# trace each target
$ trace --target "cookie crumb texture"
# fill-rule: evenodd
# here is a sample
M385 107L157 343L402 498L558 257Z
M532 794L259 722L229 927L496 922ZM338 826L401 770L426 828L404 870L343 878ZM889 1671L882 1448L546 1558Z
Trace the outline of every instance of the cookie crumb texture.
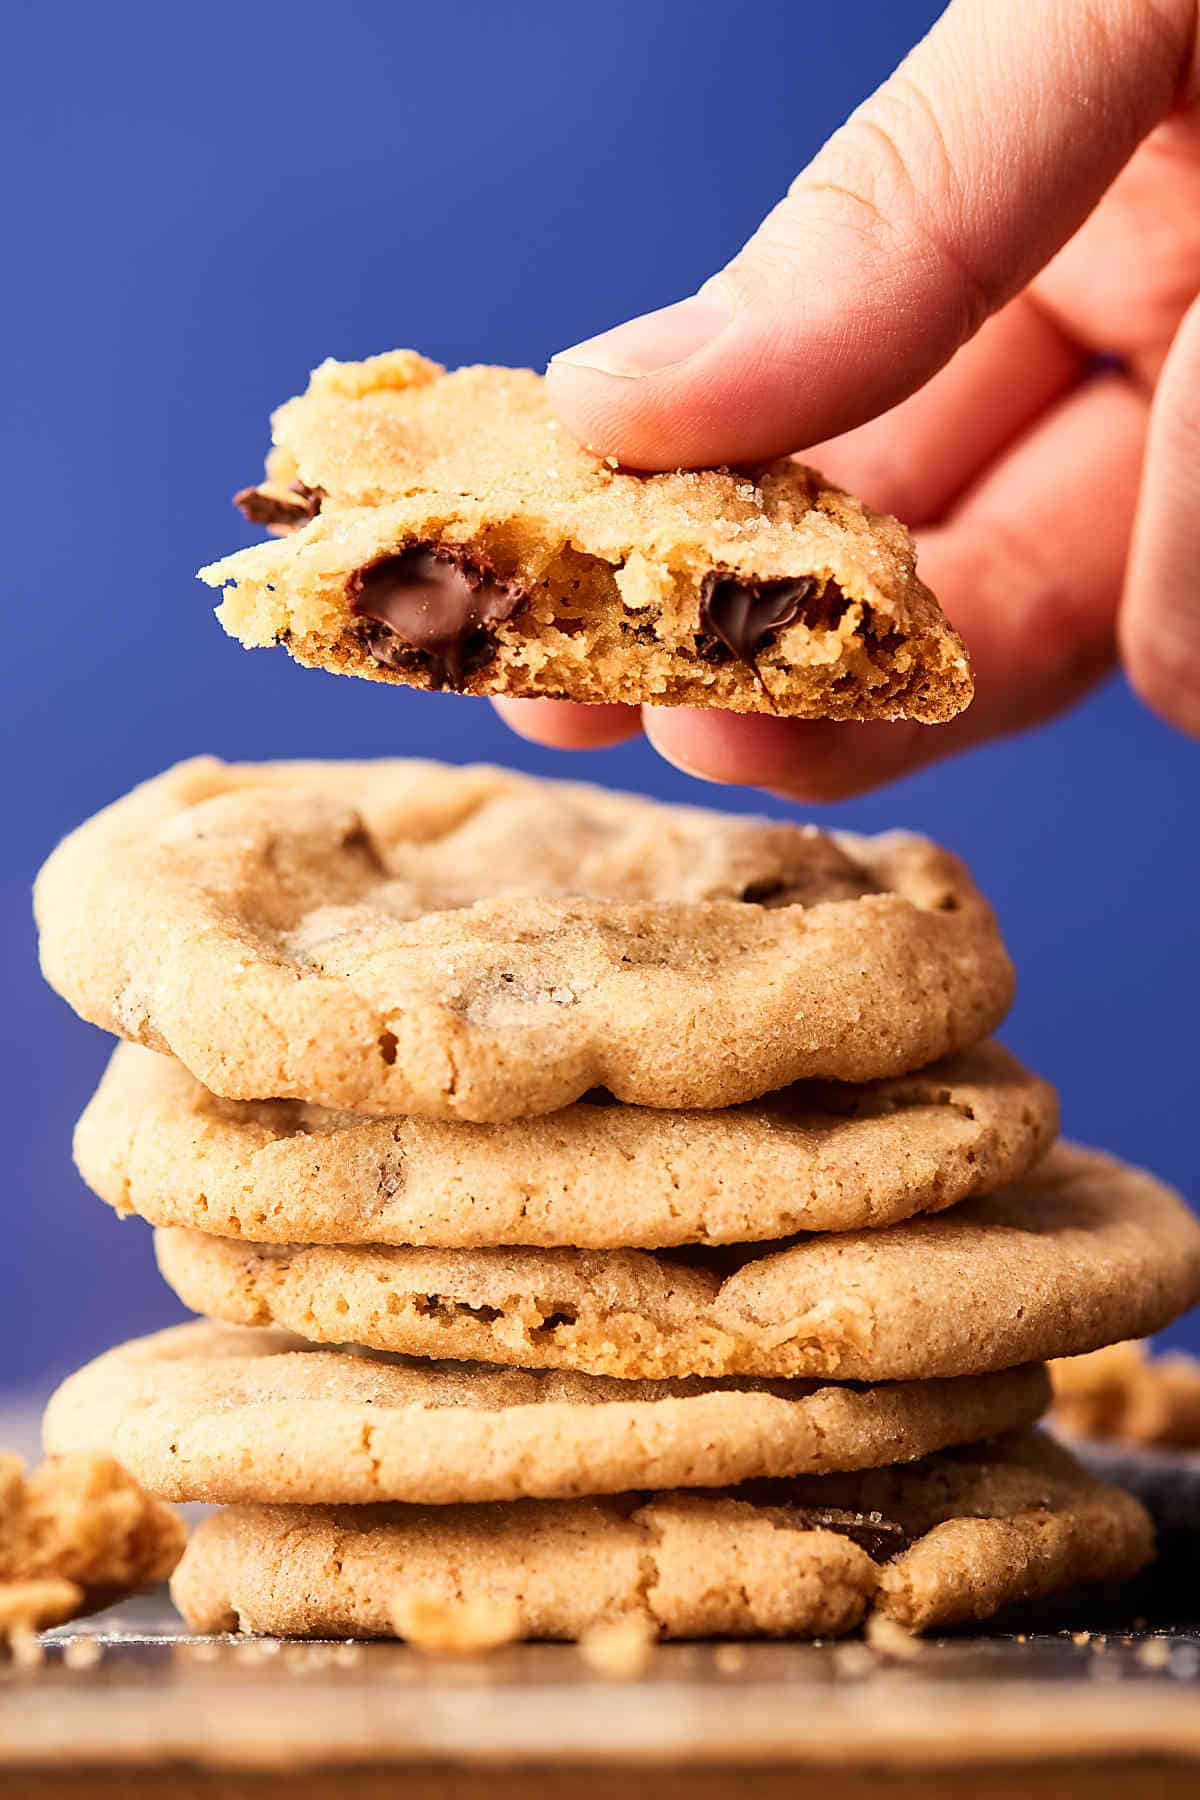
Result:
M1200 1300L1200 1225L1178 1195L1149 1175L1096 1152L1060 1144L1022 1182L927 1218L909 1219L886 1230L809 1235L789 1243L664 1251L462 1250L255 1245L184 1230L159 1230L156 1240L160 1271L189 1308L232 1324L283 1326L315 1341L360 1343L387 1352L466 1358L627 1378L755 1376L881 1382L974 1374L1086 1351L1117 1338L1158 1330Z
M762 1484L715 1496L668 1492L574 1501L528 1501L490 1507L230 1508L199 1526L171 1587L191 1629L314 1636L392 1636L396 1598L414 1589L451 1607L471 1598L518 1609L523 1637L572 1640L631 1618L654 1637L841 1635L880 1615L910 1633L986 1618L1003 1608L1087 1583L1127 1579L1149 1560L1154 1542L1150 1520L1136 1499L1090 1478L1066 1451L1031 1432L897 1468Z
M39 1630L115 1602L129 1593L165 1580L180 1558L186 1537L182 1521L170 1506L144 1492L117 1462L104 1453L80 1452L52 1458L28 1475L19 1456L0 1453L0 1638Z
M1184 1351L1153 1355L1146 1344L1135 1340L1109 1345L1084 1355L1055 1361L1053 1371L1055 1423L1072 1436L1176 1449L1200 1449L1200 1361Z
M231 765L201 758L166 772L99 814L61 844L39 876L36 898L44 974L86 1019L152 1049L173 1052L209 1090L226 1098L298 1098L355 1112L495 1121L549 1112L600 1086L621 1100L662 1108L725 1107L808 1077L858 1081L906 1072L979 1041L1000 1021L1012 997L1012 971L990 910L958 860L922 838L896 833L866 838L694 809L482 767L450 768L423 762Z
M477 366L450 372L407 350L352 364L325 362L304 392L276 411L266 481L236 496L247 516L277 537L202 569L201 579L224 592L217 617L248 648L282 643L299 663L371 679L466 692L708 707L809 718L947 720L968 705L973 687L964 647L917 574L912 540L897 520L876 514L791 459L751 469L636 474L615 468L576 444L551 415L541 378L529 371Z
M481 1653L521 1638L521 1613L515 1600L501 1600L468 1594L452 1599L420 1589L397 1594L392 1606L391 1621L396 1635L428 1655L464 1655Z

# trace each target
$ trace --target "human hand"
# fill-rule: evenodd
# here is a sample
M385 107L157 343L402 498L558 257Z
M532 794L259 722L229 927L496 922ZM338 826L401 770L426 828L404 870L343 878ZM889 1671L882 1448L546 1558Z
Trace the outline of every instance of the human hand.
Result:
M581 441L638 469L750 462L793 451L916 531L921 571L968 643L977 679L975 704L948 726L832 724L698 710L499 700L501 714L523 735L568 748L614 743L642 728L667 759L710 780L751 783L804 799L835 799L905 773L939 756L1042 720L1079 698L1120 656L1136 690L1167 721L1200 736L1200 6L1185 0L954 0L927 38L833 137L731 263L690 298L560 354L547 372L551 402Z

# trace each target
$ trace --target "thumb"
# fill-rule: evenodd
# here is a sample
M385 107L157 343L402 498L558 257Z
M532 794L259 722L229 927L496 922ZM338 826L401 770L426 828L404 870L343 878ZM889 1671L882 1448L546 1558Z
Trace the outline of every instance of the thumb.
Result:
M833 137L731 263L692 296L557 355L547 371L551 401L567 425L588 445L642 469L745 462L780 454L838 435L896 404L928 379L998 306L1020 290L1078 228L1140 142L1188 94L1197 0L1106 0L1103 9L1068 0L955 0L927 37Z

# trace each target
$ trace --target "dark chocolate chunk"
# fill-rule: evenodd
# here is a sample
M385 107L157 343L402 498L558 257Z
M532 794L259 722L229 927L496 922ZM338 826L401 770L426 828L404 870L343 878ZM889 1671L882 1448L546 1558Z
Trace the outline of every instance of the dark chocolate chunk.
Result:
M861 1548L876 1562L886 1562L909 1547L911 1539L902 1526L878 1513L863 1514L828 1508L806 1508L798 1509L803 1528L827 1530L845 1536Z
M352 612L365 621L364 642L380 665L398 668L427 667L432 687L462 689L468 677L486 662L494 651L494 634L490 628L511 618L526 597L520 589L501 580L492 570L454 546L417 545L358 570L347 583Z
M791 578L758 582L747 581L715 572L706 579L700 598L700 621L702 629L712 634L742 663L753 669L757 652L773 633L796 622L816 585L811 578Z
M285 492L270 486L248 487L235 494L234 503L249 521L275 530L288 531L297 529L314 517L320 510L324 495L323 490L296 481Z

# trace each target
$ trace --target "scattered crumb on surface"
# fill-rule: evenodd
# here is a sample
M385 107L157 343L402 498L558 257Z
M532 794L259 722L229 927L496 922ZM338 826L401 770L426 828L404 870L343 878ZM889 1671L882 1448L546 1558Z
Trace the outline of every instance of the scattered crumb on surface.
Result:
M78 1584L65 1578L48 1576L36 1578L0 1581L0 1640L10 1639L62 1623L80 1610L84 1603L84 1592Z
M94 1667L101 1661L103 1654L103 1646L96 1637L85 1635L78 1635L68 1640L64 1645L62 1651L62 1662L68 1668L76 1670L86 1670Z
M864 1643L851 1642L835 1645L833 1653L834 1667L839 1676L854 1678L870 1673L876 1667L876 1660L871 1649ZM894 1622L886 1621L898 1631L903 1629L894 1626ZM910 1634L902 1632L903 1637L908 1638Z
M873 1614L867 1621L864 1634L867 1647L878 1654L899 1660L913 1660L922 1654L922 1646L919 1639L895 1621L882 1614Z
M1166 1640L1161 1638L1150 1638L1141 1644L1135 1652L1135 1660L1142 1666L1149 1669L1165 1669L1170 1661L1170 1647Z
M9 1630L7 1642L13 1666L26 1669L38 1667L45 1661L45 1650L41 1640L36 1631L27 1627L17 1626Z
M613 1622L600 1624L589 1629L579 1640L579 1652L588 1667L598 1674L614 1680L634 1680L641 1676L648 1666L657 1634L648 1620L635 1614Z
M432 1654L468 1654L494 1649L519 1638L523 1628L518 1604L485 1597L450 1600L418 1591L400 1594L393 1603L390 1616L397 1634L418 1650Z
M714 1653L714 1665L721 1674L739 1673L745 1668L747 1661L747 1652L742 1644L728 1643L718 1645Z
M1144 1339L1110 1345L1083 1355L1055 1360L1050 1366L1054 1386L1053 1421L1070 1435L1096 1440L1122 1442L1154 1447L1184 1449L1200 1447L1200 1359L1178 1350L1155 1356Z
M176 1510L149 1494L110 1456L85 1451L50 1458L30 1474L19 1456L0 1451L0 1640L8 1636L17 1657L16 1638L62 1623L94 1606L101 1596L105 1603L166 1578L177 1563L185 1542L185 1527Z

